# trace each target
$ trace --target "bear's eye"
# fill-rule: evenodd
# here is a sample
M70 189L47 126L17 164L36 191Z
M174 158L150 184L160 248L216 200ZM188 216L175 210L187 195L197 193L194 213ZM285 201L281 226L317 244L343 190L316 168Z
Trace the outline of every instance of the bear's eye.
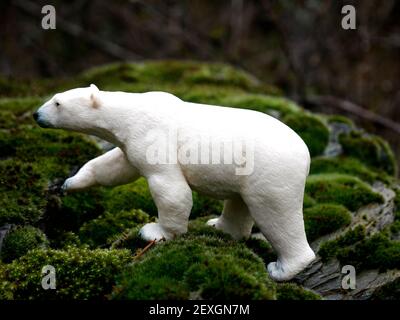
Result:
M59 104L61 103L57 102L55 103L56 107L59 107L61 105Z

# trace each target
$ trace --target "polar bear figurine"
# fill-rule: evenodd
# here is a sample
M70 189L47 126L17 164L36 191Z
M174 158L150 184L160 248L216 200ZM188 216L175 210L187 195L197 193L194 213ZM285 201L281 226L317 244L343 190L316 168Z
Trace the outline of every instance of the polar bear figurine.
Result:
M95 85L85 88L79 88L56 94L34 113L34 118L41 127L66 129L97 136L115 145L114 149L86 163L76 175L66 180L62 188L68 191L84 189L95 185L114 186L129 183L141 177L147 179L150 191L158 210L158 222L146 224L140 231L140 236L146 240L168 240L187 232L188 221L192 206L192 190L224 201L224 208L219 218L209 220L208 224L229 234L236 239L249 238L254 222L279 256L277 261L268 264L269 275L276 281L290 280L316 258L308 243L305 232L302 207L306 177L309 171L310 159L309 151L303 140L290 128L278 120L264 113L249 110L185 102L171 94L163 92L131 93L100 91ZM237 152L240 161L233 161L228 152L236 151L238 142L242 142L241 152ZM223 155L209 156L210 151L221 150L221 145L225 146ZM199 154L195 149L202 146Z

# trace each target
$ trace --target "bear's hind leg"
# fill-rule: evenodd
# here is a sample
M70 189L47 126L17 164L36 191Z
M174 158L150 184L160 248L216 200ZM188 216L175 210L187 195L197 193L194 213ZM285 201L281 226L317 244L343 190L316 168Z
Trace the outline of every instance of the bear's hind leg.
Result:
M111 186L124 184L135 181L140 176L138 171L128 161L123 151L119 148L114 148L106 153L88 162L79 170L77 174L65 181L62 188L65 191L83 190L96 185Z
M254 224L253 218L250 216L249 209L240 196L230 199L224 201L224 206L223 211L220 217L208 220L207 224L212 226L229 234L235 239L239 240L240 239L247 238L250 236L253 224Z
M251 215L259 228L263 234L270 243L278 256L277 262L268 263L268 270L271 278L277 281L284 281L289 280L302 270L315 259L315 255L308 243L305 232L302 208L302 195L284 196L266 197L264 201L260 200L259 196L255 198L249 197L245 199L249 207Z

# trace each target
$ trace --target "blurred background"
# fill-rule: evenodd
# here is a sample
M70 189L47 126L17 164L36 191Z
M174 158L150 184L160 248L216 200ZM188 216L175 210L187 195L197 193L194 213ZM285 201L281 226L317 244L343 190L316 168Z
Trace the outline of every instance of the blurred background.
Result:
M317 112L344 114L366 129L384 136L390 143L400 159L400 114L398 110L400 106L400 0L343 1L339 0L300 0L296 1L278 0L196 0L186 1L158 0L129 1L83 0L62 1L2 0L0 4L0 77L13 79L68 77L92 66L117 61L140 61L152 59L184 59L225 62L249 71L260 79L281 89L283 94L297 101L305 107ZM50 3L57 9L57 30L43 30L41 26L41 7ZM343 30L341 26L341 8L348 3L356 8L357 30Z

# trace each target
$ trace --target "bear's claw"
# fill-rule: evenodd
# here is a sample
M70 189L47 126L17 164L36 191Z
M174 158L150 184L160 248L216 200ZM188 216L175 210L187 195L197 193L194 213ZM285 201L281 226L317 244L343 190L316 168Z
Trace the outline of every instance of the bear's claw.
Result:
M162 227L159 223L148 223L142 227L139 232L139 234L141 238L147 241L154 241L158 242L163 240L167 240L170 238L167 233Z
M208 220L206 224L209 226L211 226L216 227L218 222L219 218L215 218Z

